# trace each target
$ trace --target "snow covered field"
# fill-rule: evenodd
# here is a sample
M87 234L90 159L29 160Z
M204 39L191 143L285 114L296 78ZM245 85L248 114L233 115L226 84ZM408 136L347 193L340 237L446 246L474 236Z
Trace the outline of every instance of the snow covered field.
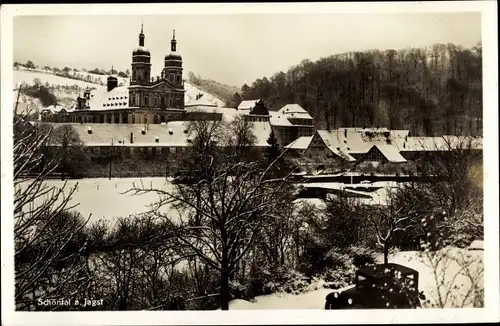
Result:
M14 70L14 86L18 87L17 86L23 83L30 85L34 84L34 78L38 78L44 86L46 82L51 86L55 85L66 86L77 85L82 88L90 87L94 87L98 89L104 89L105 86L80 80L62 77L47 73L40 72L27 70ZM92 76L98 76L97 74Z
M447 248L437 254L444 254L438 257L447 257L436 269L430 267L430 261L417 252L399 252L389 257L389 261L407 266L419 271L419 288L431 302L423 305L429 307L438 304L438 288L445 307L472 307L471 299L468 295L468 291L472 288L470 279L465 276L466 272L478 274L479 285L483 287L482 271L483 267L483 251L470 251L466 249L452 248ZM276 293L257 297L251 302L239 299L230 302L230 310L303 309L324 309L325 297L334 290L321 288L297 295L285 293ZM463 260L470 264L465 271L455 260ZM436 270L438 277L434 276Z
M114 178L110 180L107 178L93 178L74 180L67 180L66 189L66 194L74 185L79 184L70 203L75 204L79 203L75 209L86 217L92 213L91 222L104 219L111 221L118 217L125 217L130 215L143 213L149 210L148 206L159 199L157 193L149 193L141 195L122 194L135 185L139 186L141 182L147 187L165 189L173 186L163 177L154 177L150 178ZM320 199L314 198L302 198L297 200L296 203L307 203L312 204L319 208L325 208L325 202ZM60 180L47 180L46 184L60 188L65 183ZM373 193L366 193L372 195L378 195Z
M158 195L154 193L133 196L129 194L122 194L134 186L140 186L141 180L145 187L152 187L164 189L173 186L164 178L132 178L116 179L97 178L93 179L68 180L65 189L66 195L72 187L79 184L69 204L79 204L74 209L85 217L91 216L90 223L103 219L110 223L118 217L124 217L149 211L148 205L158 200ZM45 182L50 186L58 188L63 186L64 182L60 180L49 180Z

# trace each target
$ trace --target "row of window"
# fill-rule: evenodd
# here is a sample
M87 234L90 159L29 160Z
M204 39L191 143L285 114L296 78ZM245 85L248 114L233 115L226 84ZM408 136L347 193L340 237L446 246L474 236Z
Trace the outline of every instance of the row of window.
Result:
M248 117L249 121L256 122L268 122L269 120L269 118L263 117L254 117L250 116Z
M174 105L174 99L171 97L166 98L164 94L160 95L161 96L156 95L150 99L146 94L143 98L142 105L149 106L162 106L173 107ZM131 100L131 105L134 106L139 106L141 105L140 100L140 96L132 95ZM180 98L176 96L175 101L175 106L176 108L180 108Z
M160 154L165 155L169 154L181 153L186 151L186 147L140 147L118 146L111 147L109 146L104 146L100 147L87 147L87 150L91 153L98 156L106 156L112 154L119 156L128 156L140 154L151 155L155 155Z

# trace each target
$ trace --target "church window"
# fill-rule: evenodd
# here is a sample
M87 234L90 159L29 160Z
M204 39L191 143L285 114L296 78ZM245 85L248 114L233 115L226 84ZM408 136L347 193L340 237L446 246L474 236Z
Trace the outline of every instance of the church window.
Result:
M144 104L145 106L149 106L148 97L149 96L144 96Z
M133 114L131 118L131 123L134 124L135 122L135 115Z
M180 100L178 97L176 100L176 107L179 108L180 104Z
M170 97L168 100L168 107L172 107L172 100Z
M175 76L173 73L170 73L170 82L174 82Z
M179 73L177 76L177 83L180 83L181 81L181 76Z

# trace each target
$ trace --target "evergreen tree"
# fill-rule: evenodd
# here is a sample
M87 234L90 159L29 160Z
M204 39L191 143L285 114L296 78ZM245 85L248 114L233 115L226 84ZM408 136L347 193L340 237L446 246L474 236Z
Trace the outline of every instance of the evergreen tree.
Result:
M286 154L287 153L283 154L284 150L280 145L273 131L272 130L267 142L270 146L265 149L264 156L264 165L269 166L276 160L268 174L272 178L281 177L285 177L293 171L295 167L293 163L287 158Z
M273 131L271 131L271 133L268 139L267 138L267 142L270 146L265 150L266 163L270 163L277 159L282 153L282 149L279 144L277 139Z

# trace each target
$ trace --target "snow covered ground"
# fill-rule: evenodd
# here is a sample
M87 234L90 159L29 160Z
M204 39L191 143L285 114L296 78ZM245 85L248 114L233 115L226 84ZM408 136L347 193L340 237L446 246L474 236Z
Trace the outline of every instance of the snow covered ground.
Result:
M196 99L196 95L201 94L203 94L203 100L207 102L215 104L218 107L224 107L225 103L220 99L216 96L209 93L203 91L196 86L188 82L185 82L184 86L186 91L185 96L185 104L188 104L195 101Z
M424 304L424 307L431 307L439 302L438 295L438 288L445 307L472 307L472 302L468 298L468 291L472 288L471 283L465 272L455 260L463 260L471 264L466 270L472 274L478 273L479 284L483 287L482 273L483 265L483 251L470 251L466 249L448 248L436 254L444 254L438 257L446 257L436 270L438 282L441 286L437 286L433 268L430 267L430 260L421 256L419 252L399 252L389 257L389 262L401 264L417 270L419 274L419 289L424 292L430 303ZM277 293L257 297L251 302L239 299L230 302L230 310L303 309L324 309L325 297L334 290L321 288L297 295L285 293Z
M26 70L14 70L14 86L16 87L22 83L25 83L29 85L34 85L34 79L39 79L44 86L47 82L51 86L55 85L66 86L77 85L82 88L90 87L94 87L98 89L104 89L105 86L80 80L68 78L57 76L53 74L34 71ZM106 76L93 75L93 76L106 77Z
M138 214L146 212L150 210L149 205L159 199L157 193L149 193L142 195L133 195L123 193L135 186L139 187L142 180L145 187L151 187L165 189L173 186L164 178L132 178L116 179L97 178L93 179L68 180L65 189L66 195L72 187L79 184L69 204L79 204L74 209L85 217L92 216L89 222L92 223L103 219L111 223L118 217L125 217L134 214ZM47 180L47 185L59 188L63 186L64 182L60 180Z

